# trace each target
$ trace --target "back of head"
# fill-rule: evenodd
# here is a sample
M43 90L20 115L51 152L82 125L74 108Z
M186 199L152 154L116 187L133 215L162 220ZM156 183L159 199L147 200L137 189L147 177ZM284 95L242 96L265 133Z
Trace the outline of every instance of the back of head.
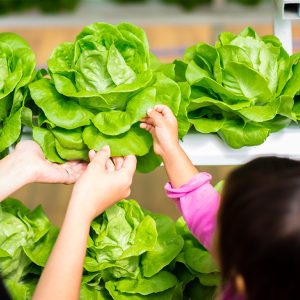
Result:
M299 299L300 286L300 162L287 159L272 157L265 157L256 159L232 172L226 181L219 216L219 236L218 243L221 268L225 285L232 281L236 275L241 275L245 281L247 299L253 300L268 299L277 300Z

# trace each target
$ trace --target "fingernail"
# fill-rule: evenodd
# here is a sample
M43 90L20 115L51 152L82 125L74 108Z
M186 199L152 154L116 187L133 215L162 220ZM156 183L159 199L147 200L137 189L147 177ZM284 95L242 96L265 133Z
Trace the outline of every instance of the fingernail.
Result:
M153 109L151 108L150 108L147 110L147 114L150 114L151 113Z
M102 147L102 150L107 151L111 150L110 149L109 145L106 145Z

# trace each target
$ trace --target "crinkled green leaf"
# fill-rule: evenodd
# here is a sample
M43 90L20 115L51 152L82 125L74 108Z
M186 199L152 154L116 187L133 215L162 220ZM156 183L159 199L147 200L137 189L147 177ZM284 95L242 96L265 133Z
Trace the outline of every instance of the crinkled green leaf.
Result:
M51 227L47 233L48 234L44 235L42 239L40 239L32 245L31 246L23 247L24 251L29 258L33 262L37 265L43 267L45 267L49 256L51 252L58 235L58 229L54 227Z
M64 161L58 154L56 148L55 142L55 138L51 131L45 128L33 127L33 138L40 146L44 153L46 158L52 162L63 163Z
M3 126L0 130L0 152L4 151L7 148L15 142L16 142L20 135L21 131L21 120L22 108L20 108L17 112L11 115L6 119L4 121L2 126Z
M151 251L154 247L156 243L157 239L157 235L156 224L154 220L149 216L145 216L145 217L136 228L135 236L133 241L133 245L126 249L123 253L121 257L122 258L130 257L131 256L138 256L148 251Z
M92 125L85 128L83 132L83 139L88 148L98 151L105 145L109 145L111 149L111 156L124 156L132 154L136 154L138 156L142 156L147 154L152 145L152 138L150 134L139 128L139 126L133 126L130 130L123 134L115 136L108 136L101 133Z
M100 290L87 284L83 284L81 287L80 292L80 300L111 300L111 298L107 292L103 289Z
M41 79L33 83L29 86L31 95L37 106L41 108L47 118L56 125L63 128L68 129L74 129L86 125L90 125L90 119L88 114L85 110L80 107L78 103L59 94L49 80L45 79Z
M225 122L219 132L220 135L226 142L229 145L233 148L240 148L244 146L253 146L258 145L263 143L269 135L270 131L267 127L262 127L262 126L250 123L245 123L242 121L235 120L237 121L229 121Z
M162 164L162 161L160 157L154 153L153 147L151 147L148 153L142 156L138 156L137 159L137 170L138 172L147 173L152 171L158 167Z
M174 291L173 289L170 289L160 293L158 293L147 295L123 293L117 290L114 284L114 282L108 281L110 282L106 282L105 286L114 300L125 300L129 299L134 300L172 300Z
M150 294L162 292L176 286L177 282L177 278L172 274L168 272L164 271L160 271L160 272L149 278L127 279L122 279L115 283L115 288L119 291L124 293L133 294L150 295Z
M153 215L157 226L158 234L158 238L153 250L146 253L142 256L141 265L142 263L142 270L145 277L151 277L157 273L161 270L173 260L179 253L183 247L183 240L181 236L177 234L174 223L169 217L158 215Z
M208 274L216 272L219 272L219 268L217 266L210 253L209 254L206 250L202 250L198 248L190 247L192 248L187 248L184 253L185 257L185 261L191 269L195 270L197 272L201 273Z

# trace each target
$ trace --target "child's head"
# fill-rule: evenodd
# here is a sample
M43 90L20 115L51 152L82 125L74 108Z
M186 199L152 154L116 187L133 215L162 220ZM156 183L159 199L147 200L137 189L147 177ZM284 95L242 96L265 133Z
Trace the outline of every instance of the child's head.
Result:
M218 223L218 248L224 286L231 282L234 286L237 278L242 278L245 285L247 299L254 300L278 299L282 300L299 298L300 290L300 168L300 162L287 159L272 157L265 157L256 159L235 170L229 175L224 188Z

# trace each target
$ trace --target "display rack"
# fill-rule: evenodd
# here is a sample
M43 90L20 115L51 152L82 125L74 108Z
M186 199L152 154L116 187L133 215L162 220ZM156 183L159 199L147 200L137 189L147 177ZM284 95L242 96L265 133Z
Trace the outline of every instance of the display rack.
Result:
M276 5L270 1L254 7L248 7L228 3L224 5L224 0L215 0L212 6L202 6L190 12L186 12L176 5L168 5L157 2L141 4L131 4L123 5L121 10L119 4L89 0L82 3L74 14L45 15L35 11L0 17L0 27L14 27L71 26L82 26L98 21L114 23L126 21L138 24L215 24L213 25L248 23L272 23L273 17L272 11L275 7L274 29L281 39L285 48L291 53L291 34L290 19L295 19L295 11L284 10L284 3L298 3L300 0L276 0ZM233 149L228 146L215 134L209 134L189 133L181 143L184 149L195 165L234 165L241 164L259 156L275 155L300 159L300 129L296 125L272 134L262 145L237 149ZM30 134L26 133L23 138L30 138Z
M238 165L260 156L267 156L274 155L283 157L287 157L295 159L300 159L300 131L298 126L292 126L276 133L272 133L262 145L249 147L244 147L240 149L233 149L226 145L217 134L208 134L190 133L186 136L181 144L183 148L195 165Z
M289 54L293 54L292 21L296 20L300 20L300 0L273 0L274 10L274 34L280 39L283 44L285 49Z

